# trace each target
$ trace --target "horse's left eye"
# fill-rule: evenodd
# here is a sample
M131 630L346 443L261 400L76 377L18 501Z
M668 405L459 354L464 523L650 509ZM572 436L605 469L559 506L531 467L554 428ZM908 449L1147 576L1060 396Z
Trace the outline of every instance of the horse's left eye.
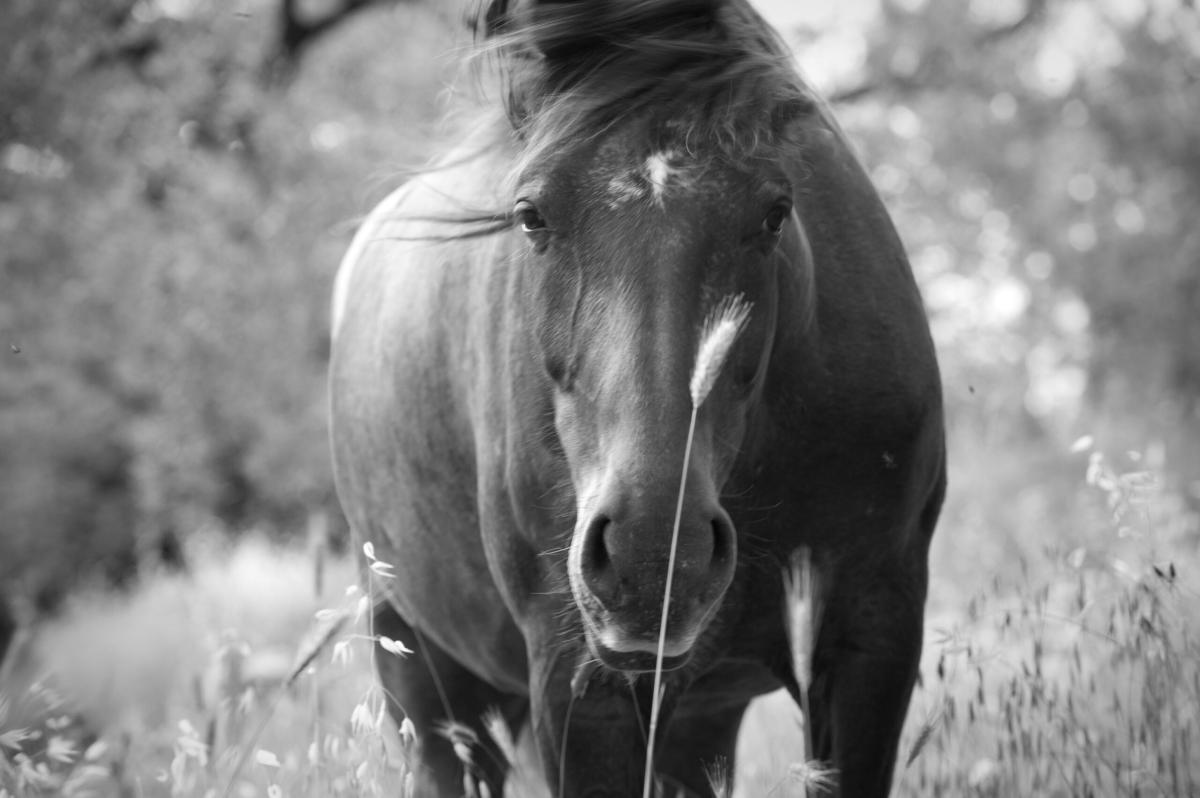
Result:
M762 224L762 229L764 233L774 236L777 236L781 234L784 224L791 212L791 204L782 202L775 205L764 218Z
M528 234L547 230L548 226L544 218L533 204L525 200L521 200L516 204L513 214L516 220L520 223L522 231Z

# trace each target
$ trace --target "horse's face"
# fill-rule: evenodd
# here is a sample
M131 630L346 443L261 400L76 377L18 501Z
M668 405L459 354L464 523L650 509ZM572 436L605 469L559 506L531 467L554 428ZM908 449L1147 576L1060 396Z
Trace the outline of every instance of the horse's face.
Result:
M576 498L576 517L568 563L571 586L593 654L610 667L636 671L653 668L692 402L688 387L705 319L722 299L739 294L752 305L749 320L699 412L686 482L665 647L666 668L682 665L719 606L734 574L738 537L718 498L737 461L762 387L775 330L777 274L781 248L794 248L798 232L791 213L791 186L780 167L765 161L735 164L698 146L650 146L645 126L634 122L599 140L525 171L517 183L515 220L527 239L527 273L532 276L533 331L553 403L555 439L569 467Z

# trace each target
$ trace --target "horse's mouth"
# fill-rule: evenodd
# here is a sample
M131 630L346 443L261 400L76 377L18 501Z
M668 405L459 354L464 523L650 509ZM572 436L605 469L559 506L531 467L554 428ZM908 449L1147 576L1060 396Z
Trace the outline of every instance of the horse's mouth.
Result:
M654 671L657 663L659 642L656 635L645 636L633 635L617 624L601 622L584 609L587 645L591 652L602 664L611 669L630 673ZM690 660L695 640L693 634L665 640L663 646L662 669L668 671L681 667Z
M657 651L641 649L620 651L609 647L600 642L594 636L588 635L588 644L592 654L606 667L612 670L633 673L654 672L657 661ZM679 654L668 655L664 652L661 669L665 672L683 667L691 658L691 649Z

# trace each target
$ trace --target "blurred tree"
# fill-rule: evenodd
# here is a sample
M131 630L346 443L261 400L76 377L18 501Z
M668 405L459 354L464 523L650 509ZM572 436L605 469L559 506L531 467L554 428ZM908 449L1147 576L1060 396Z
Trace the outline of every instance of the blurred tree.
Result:
M431 11L380 4L339 25L339 47L314 39L304 50L305 62L285 88L262 81L279 28L278 0L128 0L86 4L18 0L0 6L0 423L0 586L53 603L63 591L86 580L121 578L138 559L158 557L174 536L200 527L301 529L310 512L334 509L324 419L328 286L357 211L370 205L363 187L375 178L377 196L424 156L419 146L437 115L447 64L435 57L445 46L444 22Z
M300 0L280 0L280 25L279 48L283 56L291 61L299 58L303 49L315 39L327 33L350 18L353 13L381 0L342 0L337 6L326 10L322 16L316 17L305 14Z
M884 0L858 80L831 93L865 147L878 182L898 211L945 347L950 400L987 409L974 418L1019 436L1049 429L1065 435L1082 426L1109 428L1118 446L1141 446L1149 436L1167 440L1171 462L1193 480L1200 477L1195 435L1200 404L1200 235L1192 222L1200 212L1200 21L1191 3L1168 0L1018 0L996 3L943 0Z

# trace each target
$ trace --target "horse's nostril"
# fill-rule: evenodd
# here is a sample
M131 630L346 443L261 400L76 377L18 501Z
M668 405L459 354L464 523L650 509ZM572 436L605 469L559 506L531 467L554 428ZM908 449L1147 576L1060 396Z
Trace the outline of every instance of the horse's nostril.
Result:
M607 530L611 522L607 517L599 515L590 524L585 537L583 553L585 568L600 571L606 570L610 563L610 556L605 538Z
M588 525L582 543L581 569L583 578L588 587L600 601L606 603L615 600L617 584L612 558L607 539L612 524L611 519L603 515L597 515Z
M712 556L712 561L714 565L730 562L736 555L736 539L734 530L728 519L722 515L713 519L712 524L713 541Z

